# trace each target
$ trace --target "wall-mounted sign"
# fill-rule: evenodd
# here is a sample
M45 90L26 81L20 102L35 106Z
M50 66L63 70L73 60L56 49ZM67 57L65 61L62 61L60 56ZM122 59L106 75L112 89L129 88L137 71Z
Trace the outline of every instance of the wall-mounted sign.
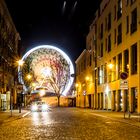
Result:
M120 89L128 89L128 80L120 80Z
M122 80L126 80L128 77L128 73L124 72L121 72L120 77Z
M23 85L21 84L17 84L17 91L18 93L23 91Z

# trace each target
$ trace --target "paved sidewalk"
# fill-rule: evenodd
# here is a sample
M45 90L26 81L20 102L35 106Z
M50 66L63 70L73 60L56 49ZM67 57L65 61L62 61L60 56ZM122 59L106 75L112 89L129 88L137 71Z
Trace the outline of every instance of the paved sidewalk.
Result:
M140 127L140 114L136 113L132 113L126 112L127 113L122 112L118 112L105 110L91 110L91 114L92 113L95 115L108 118L111 119L117 119L115 120L119 121L130 124L130 125L134 125Z
M25 115L31 111L23 109L22 109L20 114L19 111L20 110L12 110L12 113L11 110L4 111L0 111L0 124L14 120L24 116Z

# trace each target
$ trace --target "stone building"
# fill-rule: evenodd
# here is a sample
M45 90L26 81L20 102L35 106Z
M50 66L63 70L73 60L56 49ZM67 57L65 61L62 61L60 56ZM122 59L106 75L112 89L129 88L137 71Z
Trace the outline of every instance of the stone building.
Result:
M19 44L20 38L19 34L16 29L5 3L4 0L0 0L0 107L2 110L9 109L10 109L10 102L11 100L13 104L16 104L16 92L17 74L17 66L15 66L15 63L19 53Z
M79 95L85 91L79 88L82 83L78 84L79 82L79 75L82 74L83 81L85 78L84 74L88 75L87 74L88 66L87 62L91 60L91 69L90 73L92 78L88 80L93 84L91 94L91 98L87 98L86 107L90 107L89 104L89 100L91 103L91 108L96 109L103 109L115 111L123 111L140 112L140 0L102 0L98 9L95 14L94 20L89 28L89 32L87 36L86 53L89 53L90 49L90 55L89 59L87 54L86 57L86 67L83 75L81 69L83 61L80 57L76 60L76 68L78 72L76 78L77 87L79 90L77 93L77 99L79 102L83 102L82 98L79 99ZM126 75L125 80L122 76ZM85 94L86 98L89 95ZM87 89L91 87L88 86ZM77 107L79 105L77 102Z

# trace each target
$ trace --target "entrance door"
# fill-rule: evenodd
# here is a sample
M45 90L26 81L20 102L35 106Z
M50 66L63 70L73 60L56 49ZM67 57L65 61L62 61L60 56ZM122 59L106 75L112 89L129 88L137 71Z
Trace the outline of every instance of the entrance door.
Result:
M137 97L138 99L137 94L137 88L133 87L135 88L131 88L131 92L132 98L131 97L132 101L132 112L137 112Z
M121 90L118 90L118 110L116 111L121 111L122 109L122 94Z
M103 109L103 93L101 93L101 104L100 109Z
M116 91L113 91L113 98L112 96L113 100L112 103L113 105L112 108L113 106L112 110L115 111L116 109L117 104L116 99Z
M98 92L98 109L100 109L100 94Z
M89 95L88 96L89 108L91 108L91 94Z
M129 110L129 101L128 90L124 90L124 111L128 112Z

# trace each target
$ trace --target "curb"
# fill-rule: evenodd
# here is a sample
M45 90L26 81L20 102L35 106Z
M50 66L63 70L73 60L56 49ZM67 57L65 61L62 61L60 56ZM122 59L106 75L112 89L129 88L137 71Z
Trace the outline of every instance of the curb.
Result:
M22 113L18 115L13 115L8 117L4 120L0 121L0 125L4 123L6 123L20 119L27 116L29 113L30 115L30 111L27 112L23 113Z
M134 126L140 129L140 122L136 122L138 123L136 124L135 124L131 122L127 121L127 119L125 118L119 118L121 119L117 118L108 116L100 114L99 114L92 112L92 114L93 114L100 117L106 118L112 120L116 120L116 121L128 124L132 126ZM139 123L139 125L137 124Z

